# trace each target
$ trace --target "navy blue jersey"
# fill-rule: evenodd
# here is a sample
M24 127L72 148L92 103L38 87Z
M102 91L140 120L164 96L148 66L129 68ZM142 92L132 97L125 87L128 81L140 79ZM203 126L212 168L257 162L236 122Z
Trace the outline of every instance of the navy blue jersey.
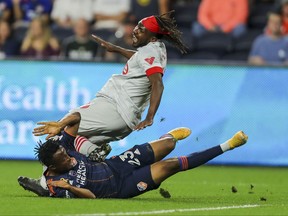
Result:
M61 136L57 137L60 141L62 146L66 149L68 155L75 158L77 160L77 164L68 172L64 174L57 176L46 176L46 181L49 182L50 181L63 180L76 187L89 189L90 191L94 193L97 198L108 197L115 197L118 191L114 174L113 173L106 163L102 163L92 162L88 160L85 156L77 152L74 147L74 139L76 138L70 135L65 132L62 132ZM76 197L67 190L62 188L49 186L50 196L57 197L64 197L71 198Z
M61 144L66 150L68 155L75 158L77 160L77 164L67 173L57 176L46 176L46 182L59 180L63 180L76 187L89 189L98 198L127 198L135 196L156 188L160 185L156 185L153 180L151 174L150 166L155 160L153 151L150 144L146 143L142 145L137 145L117 156L115 156L100 163L98 162L91 162L83 155L75 151L74 142L75 137L71 136L65 132L63 132L58 138L60 140ZM74 198L75 196L67 190L62 188L49 186L50 196L55 197L70 198Z

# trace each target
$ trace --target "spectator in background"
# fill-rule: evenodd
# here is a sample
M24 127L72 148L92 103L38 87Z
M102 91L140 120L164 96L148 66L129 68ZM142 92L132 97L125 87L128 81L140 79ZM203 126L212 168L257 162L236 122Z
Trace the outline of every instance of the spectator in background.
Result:
M49 23L50 19L50 14L52 7L52 1L50 0L12 0L13 4L13 10L15 26L16 28L21 26L28 27L30 23L34 18L39 17L47 23Z
M54 56L58 56L59 54L59 43L56 38L52 36L50 28L45 21L44 21L40 18L34 18L30 24L27 34L24 39L21 46L21 55L27 57L32 57L37 59L41 59L48 58Z
M0 19L0 59L5 59L3 58L15 56L19 54L19 43L13 37L12 32L10 26L8 22L3 20L1 21Z
M54 22L56 25L55 27L57 28L72 29L75 21L80 19L81 18L85 19L88 23L93 21L93 14L92 10L93 4L93 0L54 0L53 9L52 7L51 17Z
M130 0L95 0L93 8L94 17L95 19L95 23L94 27L96 30L99 29L107 29L112 31L115 32L127 16L130 11Z
M137 22L139 21L144 17L146 17L157 14L164 14L170 11L170 0L131 0L131 17L129 17Z
M198 14L198 22L193 23L192 28L192 34L196 37L200 37L206 33L211 32L217 32L230 33L234 37L238 37L246 32L246 25L248 14L249 9L248 8L248 0L202 0L199 7Z
M4 20L10 22L12 17L12 7L13 9L12 1L10 0L0 0L0 20Z
M96 58L98 48L98 44L93 41L90 37L90 26L87 20L83 19L80 19L75 22L74 27L74 35L64 39L62 43L61 56L73 60L92 60Z
M273 12L271 12L268 17L267 25L265 33L257 37L253 43L250 53L248 61L251 64L255 65L280 64L288 64L288 39L283 36L282 31L282 23L281 14Z
M282 31L284 35L288 35L288 0L282 0L281 2L281 6L282 22Z

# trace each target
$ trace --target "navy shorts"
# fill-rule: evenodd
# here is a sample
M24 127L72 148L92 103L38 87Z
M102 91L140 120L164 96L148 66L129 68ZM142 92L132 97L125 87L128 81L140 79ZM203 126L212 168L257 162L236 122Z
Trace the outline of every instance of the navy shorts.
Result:
M117 184L119 184L119 189L118 198L128 198L136 196L141 194L150 190L157 189L160 185L156 185L152 179L151 172L151 166L155 161L154 153L149 143L146 143L142 145L136 145L132 148L126 151L119 155L113 157L105 161L109 166L115 175L115 177L117 180Z

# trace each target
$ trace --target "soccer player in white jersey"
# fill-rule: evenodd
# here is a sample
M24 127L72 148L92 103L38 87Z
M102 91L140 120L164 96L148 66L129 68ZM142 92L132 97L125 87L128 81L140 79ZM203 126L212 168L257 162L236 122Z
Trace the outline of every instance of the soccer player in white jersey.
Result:
M159 16L152 16L142 19L135 28L132 33L133 47L137 48L137 51L129 50L114 45L94 35L91 36L109 52L115 52L125 56L128 60L121 74L113 75L96 95L96 97L88 104L72 110L70 112L79 112L82 117L75 145L76 150L94 160L103 160L105 156L111 149L107 143L122 139L135 130L140 130L153 124L153 120L159 106L164 88L162 78L165 72L167 57L165 45L161 40L164 39L173 44L184 54L187 49L181 40L181 32L176 28L175 21L171 16L171 12ZM147 116L141 122L142 114L149 104ZM50 134L47 138L51 137L55 134ZM61 126L61 120L58 125Z
M134 29L132 35L133 43L133 47L137 48L137 51L128 50L110 43L94 35L94 39L110 52L115 52L125 56L128 60L121 74L113 75L96 95L96 96L90 103L70 111L69 113L78 112L82 115L77 137L74 144L76 150L85 155L91 160L98 161L104 160L111 150L108 142L119 140L124 138L134 130L141 130L153 124L153 120L160 103L164 87L162 80L162 76L164 75L167 61L167 57L165 45L161 40L163 39L171 43L183 53L186 53L187 48L183 43L181 39L182 34L177 28L175 19L171 17L172 11L166 14L150 16L142 19ZM148 106L147 116L142 120L142 114ZM58 122L53 122L53 124L58 124L60 129L62 126L62 119ZM57 134L50 133L46 138L46 140ZM46 122L42 127L45 128L50 122ZM25 181L32 180L25 177Z
M124 138L134 130L140 130L153 124L153 120L161 100L162 93L164 88L162 80L162 76L164 75L167 61L167 57L165 45L160 39L162 38L174 43L182 53L186 53L186 48L181 39L181 33L176 27L173 19L169 17L171 13L160 16L152 16L142 19L135 28L132 35L133 43L133 47L138 48L136 52L119 47L105 41L93 34L93 38L104 47L107 51L119 53L129 59L126 64L121 74L113 75L104 86L97 94L96 97L85 109L81 108L74 110L80 112L82 117L78 134L87 138L92 143L84 142L76 143L76 148L81 153L88 155L93 159L92 149L96 149L94 144L100 145ZM148 105L149 103L148 111L146 117L141 121L142 114ZM96 160L98 155L96 154Z

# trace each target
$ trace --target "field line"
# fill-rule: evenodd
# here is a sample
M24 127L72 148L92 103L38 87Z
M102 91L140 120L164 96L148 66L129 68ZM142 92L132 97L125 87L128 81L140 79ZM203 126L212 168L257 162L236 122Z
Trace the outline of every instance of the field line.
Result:
M105 213L85 214L75 214L71 215L70 213L70 216L115 216L142 215L151 215L156 214L154 215L171 213L184 212L204 211L210 211L221 210L232 209L251 208L259 207L261 205L239 205L237 206L228 206L216 207L196 208L177 209L161 210L150 211L130 212L121 212L109 213Z

